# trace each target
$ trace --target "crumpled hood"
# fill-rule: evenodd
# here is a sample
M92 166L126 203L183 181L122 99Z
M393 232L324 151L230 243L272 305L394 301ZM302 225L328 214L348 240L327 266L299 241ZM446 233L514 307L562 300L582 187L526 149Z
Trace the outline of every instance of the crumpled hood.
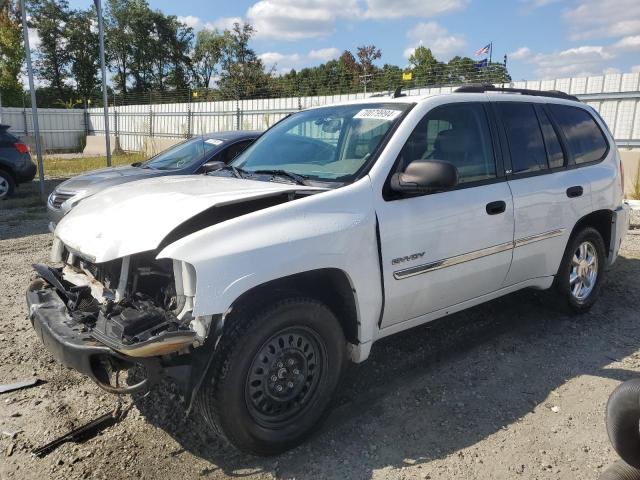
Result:
M191 175L153 178L111 187L83 201L61 220L54 233L65 245L98 263L156 248L170 232L185 221L211 207L232 204L271 196L286 192L317 190L323 189L289 184L210 176Z
M73 177L60 184L57 189L64 191L87 191L93 193L104 188L139 179L143 179L155 176L166 175L167 173L162 171L129 166L121 166L119 167L109 167L93 171Z

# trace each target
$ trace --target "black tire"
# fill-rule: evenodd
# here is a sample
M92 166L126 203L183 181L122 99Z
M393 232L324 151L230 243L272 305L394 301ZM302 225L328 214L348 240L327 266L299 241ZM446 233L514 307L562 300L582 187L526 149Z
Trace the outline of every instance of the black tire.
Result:
M640 432L638 428L640 417L640 379L635 379L624 382L612 392L607 403L606 414L606 423L608 436L613 447L620 457L629 465L635 468L640 468Z
M15 190L16 184L14 179L12 175L4 170L0 170L0 200L3 200L12 196Z
M571 235L554 282L554 289L556 296L558 305L569 312L578 314L587 312L595 303L599 295L605 280L606 270L605 266L606 262L606 251L603 239L599 232L595 229L591 227L587 227ZM597 274L595 280L595 284L588 295L583 298L579 299L573 294L570 285L570 277L573 267L572 263L574 256L581 245L586 243L593 247L597 258Z
M251 314L237 318L228 319L228 330L224 333L216 350L212 364L196 402L198 409L210 426L221 436L241 451L256 455L271 455L280 453L298 445L311 434L325 415L346 363L346 341L341 327L335 315L321 302L307 298L287 298Z
M620 460L610 466L600 475L599 480L640 480L640 470L633 467Z

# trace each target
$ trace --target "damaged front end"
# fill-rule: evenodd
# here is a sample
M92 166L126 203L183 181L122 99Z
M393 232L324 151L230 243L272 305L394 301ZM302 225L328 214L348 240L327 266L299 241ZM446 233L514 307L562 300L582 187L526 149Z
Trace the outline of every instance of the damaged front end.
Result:
M98 264L72 252L57 240L54 246L54 260L63 261L63 267L55 268L40 264L34 266L38 276L28 288L27 297L30 318L36 331L45 345L60 362L89 376L104 389L113 393L134 393L146 390L163 376L172 377L182 389L188 402L199 377L194 375L194 365L203 364L197 357L196 348L205 344L213 317L192 317L195 292L195 271L191 265L181 261L165 259L157 260L154 252L145 252ZM124 384L120 381L120 372L134 369L140 379Z

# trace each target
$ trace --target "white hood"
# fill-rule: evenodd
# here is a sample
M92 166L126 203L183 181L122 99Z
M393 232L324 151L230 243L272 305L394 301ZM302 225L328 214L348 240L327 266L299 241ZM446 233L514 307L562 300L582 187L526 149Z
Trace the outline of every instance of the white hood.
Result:
M80 253L98 263L156 248L168 233L187 220L210 207L231 204L281 193L305 190L322 190L298 185L210 176L194 175L152 178L112 187L84 200L60 221L55 231L55 236L71 249Z

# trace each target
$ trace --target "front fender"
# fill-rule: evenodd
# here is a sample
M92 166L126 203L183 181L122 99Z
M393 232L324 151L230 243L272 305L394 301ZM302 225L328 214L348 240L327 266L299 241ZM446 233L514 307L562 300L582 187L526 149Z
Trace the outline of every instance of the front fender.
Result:
M170 258L187 262L195 268L197 282L193 316L225 313L239 296L251 289L267 282L298 273L325 268L335 268L345 272L353 287L361 331L360 341L370 341L380 312L382 293L370 178L366 177L352 185L298 199L241 216L196 232L169 245L160 252L157 258Z

